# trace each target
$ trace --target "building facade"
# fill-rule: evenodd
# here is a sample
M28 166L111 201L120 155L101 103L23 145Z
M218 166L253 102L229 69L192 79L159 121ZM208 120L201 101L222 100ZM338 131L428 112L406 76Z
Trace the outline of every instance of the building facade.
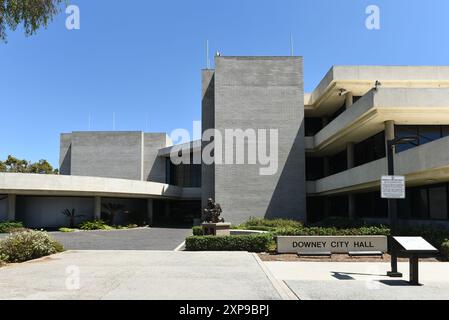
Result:
M301 57L228 57L216 56L214 69L202 70L202 133L219 132L237 143L231 145L219 141L216 136L175 147L165 133L124 132L75 132L61 135L60 162L60 175L50 176L0 173L0 220L20 220L30 227L61 227L68 223L61 211L74 208L88 220L102 218L102 206L107 203L120 203L130 212L139 213L150 224L187 224L199 217L208 198L214 198L223 207L223 216L236 225L251 217L288 218L311 222L334 216L381 221L387 220L387 202L380 197L380 178L387 173L386 141L399 137L414 136L417 142L397 146L394 155L396 172L407 177L407 198L399 201L399 216L404 223L426 223L449 226L449 101L449 67L407 66L333 66L312 93L304 93L303 61ZM256 133L277 131L276 145L271 142L265 147L272 152L276 148L275 172L269 175L260 173L266 164L251 162L249 150L260 150L259 143L251 138L251 130ZM201 162L203 152L212 145L215 163ZM239 163L235 156L239 140L245 153L244 163ZM170 157L174 154L190 159L189 163L175 164ZM217 161L224 154L230 154L235 162ZM126 223L127 217L123 212L117 223ZM235 132L245 133L239 138Z

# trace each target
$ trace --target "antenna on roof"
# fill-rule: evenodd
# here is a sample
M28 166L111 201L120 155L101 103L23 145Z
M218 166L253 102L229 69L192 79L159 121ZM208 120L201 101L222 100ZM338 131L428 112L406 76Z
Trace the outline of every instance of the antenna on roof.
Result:
M207 40L206 43L206 69L210 69L210 65L209 52L209 40Z
M292 33L290 33L290 55L293 56L294 56L294 42Z

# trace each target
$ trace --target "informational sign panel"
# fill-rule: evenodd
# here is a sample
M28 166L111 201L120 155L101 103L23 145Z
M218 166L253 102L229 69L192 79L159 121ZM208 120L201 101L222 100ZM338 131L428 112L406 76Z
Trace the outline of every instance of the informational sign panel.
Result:
M328 252L333 253L365 252L387 252L387 236L277 236L277 249L278 253L314 253L319 252L324 253Z
M394 239L405 251L414 252L438 252L438 250L434 247L422 237L394 237Z
M403 176L382 176L381 183L381 197L384 199L405 199L405 177Z

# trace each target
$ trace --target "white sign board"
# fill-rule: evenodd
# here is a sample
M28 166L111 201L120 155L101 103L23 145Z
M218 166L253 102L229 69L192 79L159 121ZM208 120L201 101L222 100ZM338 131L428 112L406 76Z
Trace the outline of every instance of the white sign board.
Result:
M277 249L278 253L299 253L324 252L338 253L361 252L373 251L382 252L387 252L387 236L277 236Z
M412 251L417 252L421 251L426 252L432 252L432 251L436 252L439 251L424 239L421 237L394 237L395 240L407 251Z
M382 176L381 183L381 198L386 199L405 199L405 177L403 176Z

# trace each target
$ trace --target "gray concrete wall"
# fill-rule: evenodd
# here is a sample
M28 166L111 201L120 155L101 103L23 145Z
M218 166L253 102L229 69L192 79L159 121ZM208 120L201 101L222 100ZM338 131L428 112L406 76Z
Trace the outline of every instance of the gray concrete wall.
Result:
M167 147L168 139L167 135L164 133L145 133L144 136L144 172L143 174L144 180L149 181L164 183L166 183L166 162L164 157L158 157L158 151L163 148Z
M202 73L202 132L205 132L206 130L215 128L215 70L203 70ZM208 165L204 164L202 166L202 208L206 206L208 198L215 198L215 164ZM202 142L203 149L210 142Z
M279 147L278 172L271 176L261 176L259 173L260 165L215 165L215 199L222 205L224 218L234 223L240 223L253 216L272 218L282 217L304 220L306 216L305 201L305 156L303 120L304 116L303 66L301 57L217 57L215 73L215 127L224 133L224 129L279 129Z
M143 132L75 132L72 134L71 155L71 175L80 176L87 176L142 180L142 162Z
M72 134L61 134L60 139L60 161L59 165L60 169L60 174L63 175L70 175L71 173L71 152Z
M76 221L78 223L84 220L92 220L94 211L94 198L68 197L46 197L18 196L17 198L16 211L17 209L16 220L21 221L29 228L57 228L65 226L69 227L69 219L61 213L66 209L75 209L76 214L84 215Z
M60 169L62 175L87 176L150 181L164 183L166 174L165 167L165 160L157 155L160 149L165 148L171 144L170 140L165 133L121 132L74 132L73 134L61 134L60 151Z

